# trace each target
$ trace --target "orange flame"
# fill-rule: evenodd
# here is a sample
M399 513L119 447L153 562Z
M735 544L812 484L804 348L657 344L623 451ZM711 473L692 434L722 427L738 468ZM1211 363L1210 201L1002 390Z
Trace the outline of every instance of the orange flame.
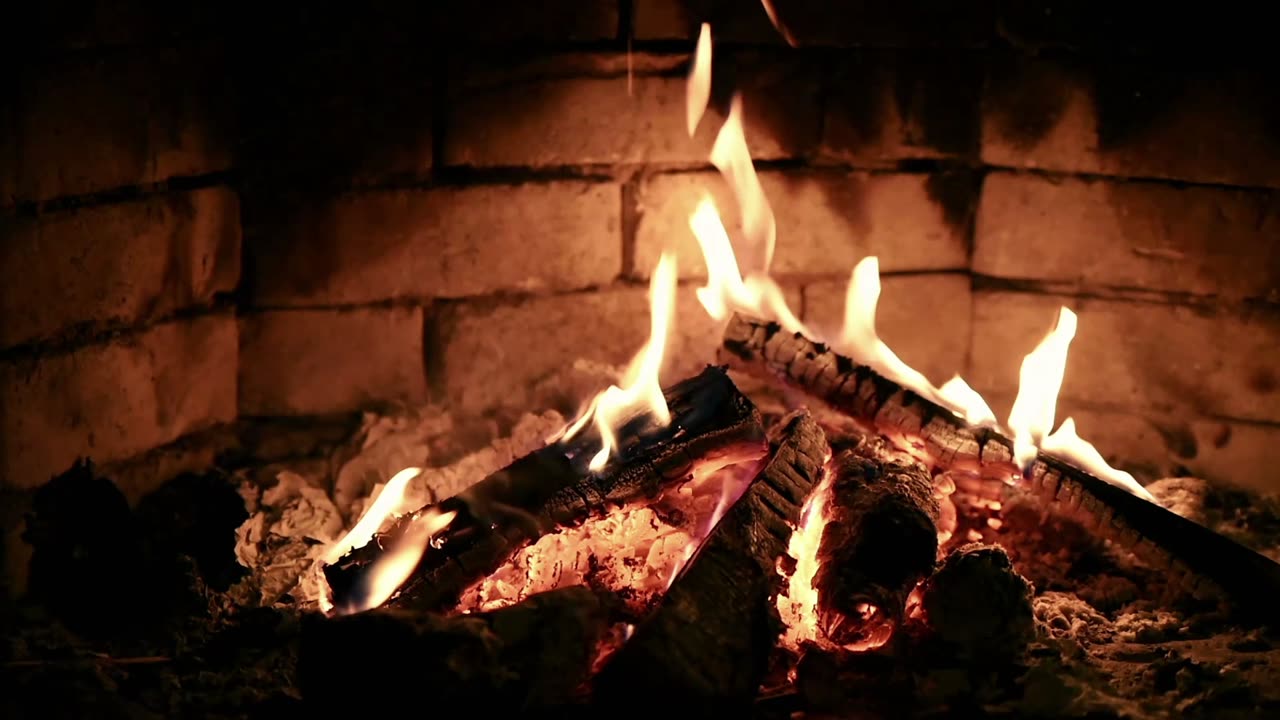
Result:
M391 478L364 512L355 526L342 538L329 547L322 558L323 564L330 565L336 562L353 549L362 547L368 543L389 517L410 509L402 507L408 482L422 473L422 468L410 467L402 470Z
M567 439L571 438L592 420L602 436L602 447L589 463L590 470L597 471L603 468L617 444L614 428L629 418L642 412L648 412L657 424L664 426L670 423L670 414L660 383L660 373L668 334L672 321L676 280L676 259L673 254L663 253L652 277L649 295L651 324L649 340L633 360L624 375L621 387L613 385L595 397L583 414L567 427L560 437Z
M754 168L746 141L743 123L742 95L735 94L732 100L729 115L718 133L710 154L710 161L723 175L738 201L745 244L739 264L747 276L755 274L768 275L776 242L776 221Z
M792 47L798 47L798 42L788 29L783 26L778 17L775 9L771 0L761 0L764 8L771 22L775 28L788 44Z
M1077 327L1077 319L1073 312L1063 306L1055 327L1023 361L1020 370L1019 390L1009 415L1008 424L1013 434L1015 460L1024 469L1035 457L1040 444L1053 428L1056 403L1064 374L1068 349Z
M335 614L343 615L361 612L378 607L388 600L409 577L420 560L431 538L450 524L456 515L456 510L441 514L433 508L429 508L411 521L403 534L370 565L359 579L349 602L342 606L332 608Z
M687 128L689 135L693 136L709 102L711 86L711 31L709 23L702 23L694 59L686 87L686 100Z
M1090 443L1080 438L1076 432L1074 418L1067 417L1057 431L1045 438L1041 445L1041 450L1073 463L1096 477L1126 490L1153 503L1157 502L1154 496L1129 473L1116 469L1108 464L1097 449Z

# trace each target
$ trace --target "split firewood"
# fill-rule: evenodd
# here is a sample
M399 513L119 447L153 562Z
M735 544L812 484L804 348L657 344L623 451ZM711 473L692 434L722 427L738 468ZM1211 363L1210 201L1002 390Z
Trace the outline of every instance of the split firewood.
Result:
M493 572L516 551L554 529L573 526L594 515L601 515L618 506L656 499L662 492L690 480L695 470L755 460L766 454L767 442L760 416L753 404L739 392L723 368L707 367L703 372L664 391L672 422L658 428L646 417L639 417L616 431L620 446L602 470L592 472L587 465L601 446L599 435L587 429L567 441L554 442L520 459L455 496L402 517L364 546L354 550L324 570L336 606L350 605L362 589L361 578L386 547L392 547L420 516L429 513L457 513L450 524L435 536L394 602L430 611L449 607L466 587Z
M1024 481L1054 509L1078 516L1084 524L1166 574L1189 594L1208 600L1228 596L1238 611L1270 617L1275 597L1280 596L1280 564L1221 535L1101 479L1061 459L1040 453L1024 472L1015 464L1012 441L990 428L972 426L952 412L883 377L875 371L774 323L735 315L726 329L720 355L731 367L793 387L866 424L869 429L908 444L940 469L1025 477Z
M908 458L888 458L868 443L856 450L839 453L831 463L832 493L826 508L826 520L818 550L819 567L812 584L817 592L818 625L823 634L836 645L853 650L875 648L887 642L902 621L908 596L918 583L933 571L938 549L939 502L934 495L932 482L924 465Z
M927 624L935 638L962 659L986 662L1010 661L1017 658L1035 638L1035 628L1032 603L1033 589L1030 583L1015 570L1007 553L999 546L973 543L953 550L934 574L925 582L922 592L922 606Z
M802 505L818 480L829 452L824 434L808 413L801 412L788 419L771 458L741 497L722 518L675 581L653 614L645 620L595 679L596 696L608 707L634 707L638 703L665 708L714 708L722 712L749 707L766 672L769 655L783 629L774 600L783 587L777 561L785 555L793 527L799 523Z
M418 704L427 715L435 708L463 708L483 716L493 713L545 709L570 701L586 681L615 602L583 586L573 586L535 595L515 605L491 612L452 616L401 609L381 608L351 615L332 617L304 616L298 660L299 684L304 701L325 716L360 717L392 716Z

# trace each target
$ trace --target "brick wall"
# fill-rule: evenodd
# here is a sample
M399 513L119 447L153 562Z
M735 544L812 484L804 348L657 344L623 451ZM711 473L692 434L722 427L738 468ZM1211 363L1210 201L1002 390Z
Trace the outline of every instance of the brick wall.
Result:
M12 62L0 107L0 473L5 488L32 488L83 454L111 464L166 446L206 463L190 446L244 418L329 415L388 404L440 401L476 414L538 401L532 389L579 358L622 363L645 341L645 281L663 247L680 252L681 286L670 376L695 368L715 344L714 329L692 293L705 272L686 223L698 190L720 197L732 230L732 202L705 157L733 90L744 92L748 138L780 227L774 270L808 322L838 323L848 271L866 253L881 257L881 334L903 357L939 382L960 371L1005 414L1016 388L1018 363L1066 304L1081 316L1061 404L1110 458L1147 475L1192 471L1274 489L1280 430L1280 85L1246 51L1266 46L1244 8L1184 18L1164 5L1158 18L1104 3L852 3L838 16L817 0L772 0L799 47L788 47L757 3L734 0L629 0L391 4L329 16L313 8L170 7L147 0L61 1L28 8L1 39ZM684 93L691 41L700 20L712 21L717 45L711 111L692 140L684 130Z

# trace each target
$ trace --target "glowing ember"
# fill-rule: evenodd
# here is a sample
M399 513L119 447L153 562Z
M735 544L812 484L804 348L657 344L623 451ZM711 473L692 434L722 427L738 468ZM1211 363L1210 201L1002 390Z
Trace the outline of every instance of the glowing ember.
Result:
M413 520L392 546L385 549L360 577L350 601L342 606L332 608L334 613L342 615L356 613L375 608L386 602L407 579L416 567L432 537L449 525L457 514L453 511L443 514L429 508Z
M603 468L617 443L614 429L628 419L646 411L659 426L670 424L670 415L659 379L669 329L671 325L676 281L676 260L673 254L663 253L652 277L649 296L651 325L649 340L633 360L624 376L622 386L611 386L593 399L586 411L564 431L562 438L570 439L592 420L602 437L602 447L589 464L590 470L597 471Z
M705 468L696 474L696 478L650 507L625 508L586 521L582 525L544 536L515 554L505 565L463 593L458 608L465 612L485 611L511 605L533 594L574 584L590 584L626 594L634 611L641 612L664 592L686 558L686 548L696 548L715 523L717 511L724 503L724 487L737 487L747 467Z
M730 507L738 500L748 487L751 479L755 474L755 468L737 468L724 472L715 472L714 476L719 480L719 499L714 509L696 529L689 543L684 547L674 565L665 589L669 589L683 568L694 555L701 544L710 534ZM696 485L700 484L699 474L707 476L717 468L696 474L692 484Z
M694 60L687 83L686 90L687 127L689 135L693 136L709 102L711 86L711 30L709 24L702 23Z
M827 507L832 497L834 485L834 474L827 469L802 508L800 524L793 532L789 541L788 554L795 562L795 568L788 579L787 592L777 597L777 608L786 627L782 640L784 645L795 651L801 643L819 641L817 606L818 594L812 583L819 567L818 552L826 522Z

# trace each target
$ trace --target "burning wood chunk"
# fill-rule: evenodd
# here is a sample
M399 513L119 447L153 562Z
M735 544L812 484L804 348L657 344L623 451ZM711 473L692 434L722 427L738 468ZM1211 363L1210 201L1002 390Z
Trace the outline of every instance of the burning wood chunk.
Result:
M1272 598L1280 595L1280 564L1230 539L1057 457L1041 453L1019 468L1012 440L989 428L972 426L953 412L802 335L784 330L779 324L735 315L725 330L720 356L731 368L764 377L803 392L874 428L936 469L982 470L984 478L1000 476L1007 482L1020 481L1057 512L1083 515L1089 528L1161 569L1168 569L1179 588L1199 598L1227 594L1238 612L1264 618L1273 615Z
M519 549L556 528L569 527L619 506L657 497L664 489L676 486L717 467L756 459L765 453L765 436L758 411L737 389L722 368L709 367L700 374L677 384L664 392L672 419L669 425L654 428L647 417L636 418L617 432L621 444L602 470L590 471L587 465L600 446L599 436L589 431L578 434L570 441L558 441L526 456L453 497L403 517L389 529L324 570L336 608L364 608L368 572L387 547L394 547L424 516L453 518L434 538L401 589L399 603L431 610L449 607L466 587L496 570Z
M806 498L819 479L829 451L822 431L806 412L790 417L768 463L714 529L674 583L658 607L600 673L595 682L597 697L610 707L615 702L654 704L667 708L714 705L718 710L751 702L767 669L768 657L783 628L774 602L783 581L777 570ZM636 693L639 687L654 691Z
M818 555L819 566L813 582L817 595L818 627L831 642L847 649L867 649L884 645L902 620L908 595L920 580L933 570L937 554L939 506L929 474L921 464L900 458L887 459L870 445L835 456L830 468L834 478Z
M1015 570L1009 557L1000 546L976 544L964 545L951 552L940 567L923 585L922 605L927 623L935 636L964 659L1001 661L1015 659L1035 637L1035 628L1032 603L1033 587Z
M305 701L327 716L364 717L396 714L423 701L437 707L463 708L483 716L491 712L531 710L568 702L587 679L610 617L611 600L584 587L575 586L535 595L518 604L492 612L448 617L409 610L381 608L344 617L305 616L299 653L299 684Z

